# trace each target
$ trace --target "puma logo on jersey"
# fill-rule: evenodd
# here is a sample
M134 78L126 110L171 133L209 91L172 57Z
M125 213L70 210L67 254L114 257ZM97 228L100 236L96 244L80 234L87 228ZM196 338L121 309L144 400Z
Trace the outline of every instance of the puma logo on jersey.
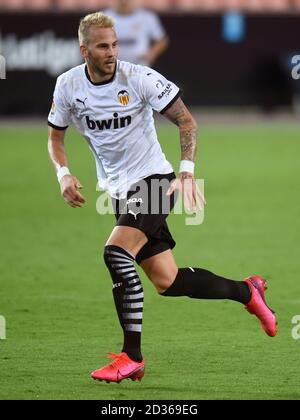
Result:
M130 211L129 209L128 214L132 214L134 217L136 221L137 219L137 215L141 213L140 212L134 213L131 209Z
M132 120L131 116L127 116L118 118L118 114L116 111L113 115L114 118L105 120L93 120L88 116L84 117L86 118L87 127L92 130L98 129L102 131L102 130L111 129L118 129L123 128L130 125Z
M88 98L87 97L83 100L81 100L77 98L76 99L77 102L82 103L84 107L86 107L85 102Z

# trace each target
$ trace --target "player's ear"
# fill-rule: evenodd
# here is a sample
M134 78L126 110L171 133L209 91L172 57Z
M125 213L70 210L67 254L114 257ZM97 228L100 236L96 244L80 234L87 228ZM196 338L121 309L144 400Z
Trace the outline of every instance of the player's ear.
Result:
M88 50L86 46L84 45L80 45L80 52L83 57L83 58L87 58L88 56Z

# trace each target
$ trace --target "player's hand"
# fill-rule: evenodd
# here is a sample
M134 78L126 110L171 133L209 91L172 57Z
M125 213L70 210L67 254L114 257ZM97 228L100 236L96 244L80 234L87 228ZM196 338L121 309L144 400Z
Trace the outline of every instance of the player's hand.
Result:
M81 184L77 178L71 175L64 175L60 182L61 193L63 197L67 204L74 208L78 207L82 207L85 202L85 198L82 195L82 194L77 190L82 188Z
M175 179L167 192L167 195L171 195L175 190L179 190L183 196L184 206L187 211L196 213L202 211L206 203L206 201L195 180L193 174L186 172L181 172L178 178Z

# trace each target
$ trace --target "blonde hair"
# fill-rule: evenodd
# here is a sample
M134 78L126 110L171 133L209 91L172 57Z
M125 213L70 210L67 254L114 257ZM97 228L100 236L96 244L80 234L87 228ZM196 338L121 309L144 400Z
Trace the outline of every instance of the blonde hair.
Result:
M80 20L80 23L78 33L79 41L80 45L89 43L88 42L89 34L89 30L91 26L97 26L103 28L113 28L115 23L113 19L109 16L101 12L97 12L95 13L89 14L84 17Z

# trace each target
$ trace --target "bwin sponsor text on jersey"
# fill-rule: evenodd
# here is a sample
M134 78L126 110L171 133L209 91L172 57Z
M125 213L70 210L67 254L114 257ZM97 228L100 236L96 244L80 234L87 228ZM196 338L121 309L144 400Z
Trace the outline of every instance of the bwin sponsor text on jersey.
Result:
M132 120L131 116L120 117L119 118L118 113L114 113L112 119L100 120L94 120L92 119L88 116L86 116L86 122L89 129L92 130L99 129L97 130L118 129L123 128L130 125Z

